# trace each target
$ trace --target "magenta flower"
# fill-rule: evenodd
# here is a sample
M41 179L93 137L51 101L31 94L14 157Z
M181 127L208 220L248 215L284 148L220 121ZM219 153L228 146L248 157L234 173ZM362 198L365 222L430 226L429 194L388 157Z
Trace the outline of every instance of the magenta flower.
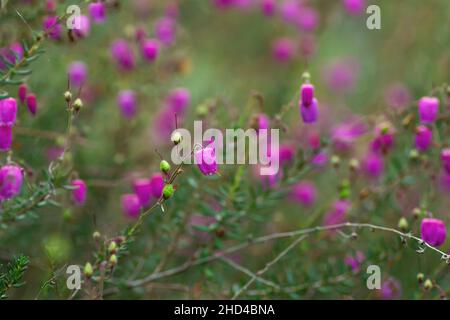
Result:
M280 9L280 13L283 20L287 23L296 23L298 17L302 9L299 2L295 0L284 0L281 4Z
M58 17L54 16L45 16L43 22L43 28L50 38L55 40L59 40L61 36L62 28L61 24L58 21Z
M133 69L135 65L135 60L133 51L126 41L122 39L117 39L119 40L114 41L110 49L112 57L115 59L120 68L125 71L128 71Z
M317 196L317 192L315 186L312 182L306 181L302 181L292 187L290 194L290 198L300 204L305 206L309 206L313 205L316 200Z
M14 43L9 46L9 48L0 48L0 56L2 56L9 62L13 64L17 63L18 62L18 58L22 60L23 54L23 49L20 43ZM0 58L0 70L5 68L6 67L2 60Z
M72 191L72 198L74 203L79 206L84 205L86 201L87 195L87 187L84 181L80 179L75 179L77 180L72 181L72 186L75 187Z
M25 101L28 89L26 84L21 84L18 89L18 96L19 100L21 103L25 103Z
M351 204L352 203L347 200L338 200L333 203L333 204L331 209L324 218L324 225L327 225L326 226L339 224L345 222L347 213L350 209L351 208Z
M163 188L164 188L164 179L162 175L158 173L156 173L150 178L151 190L153 197L157 198L158 199L161 197Z
M311 8L305 7L300 10L300 11L297 17L296 23L298 28L303 31L313 31L317 28L319 21L319 16L316 10L315 10Z
M261 0L260 6L262 11L265 16L271 16L275 13L276 7L276 1L274 0Z
M121 203L123 214L128 218L132 219L136 219L139 217L141 210L141 203L137 195L135 194L125 194L121 196Z
M339 124L332 129L331 136L332 143L335 150L341 152L345 152L349 151L352 147L355 140L366 132L366 126L358 119L355 120L347 121Z
M306 83L302 85L300 90L301 102L303 104L306 106L310 106L313 102L314 94L314 87L312 84Z
M422 125L421 125L416 129L415 144L416 148L420 151L425 151L428 149L432 142L433 134L431 129L426 126Z
M352 270L353 273L357 273L360 271L360 267L363 261L365 260L365 256L363 252L359 251L357 251L355 256L353 256L349 255L344 258L344 263L349 266Z
M294 156L295 150L293 146L288 144L281 144L279 147L279 161L280 165L284 165L292 162L294 158Z
M101 2L96 2L95 3L91 3L88 7L89 13L92 19L95 23L103 23L106 19L106 14L105 5Z
M15 99L13 98L8 98L0 100L0 126L12 126L16 122L17 112L17 103Z
M261 113L257 115L256 119L257 124L257 128L256 128L258 132L262 129L269 129L269 125L270 121L268 116L266 114L262 113Z
M427 243L432 246L437 247L441 246L445 242L446 236L446 228L444 222L438 219L426 218L422 220L421 227L421 238Z
M419 119L422 124L429 124L433 123L436 119L438 112L439 106L439 102L438 98L432 97L422 97L419 101L418 105Z
M68 68L68 73L71 86L72 85L77 86L75 87L80 87L85 83L87 76L87 67L85 63L81 61L76 61L72 63L71 63Z
M446 148L441 151L441 161L443 165L444 168L449 175L450 173L450 148Z
M318 103L317 99L314 98L311 105L307 106L305 105L300 101L299 105L302 118L305 124L308 124L317 122L318 114Z
M27 95L26 100L26 104L29 111L33 116L35 116L37 112L37 99L35 95L36 94L31 93Z
M343 0L343 4L345 9L349 14L354 15L360 15L364 13L365 5L365 0Z
M141 42L141 53L144 59L150 62L152 62L157 58L159 51L159 43L157 40L153 39L146 39Z
M14 165L6 165L0 168L0 201L8 200L14 197L19 194L21 189L23 178L23 173L22 168Z
M401 108L407 106L411 101L411 95L407 87L401 83L397 83L390 86L386 91L385 96L385 100L386 104L395 108Z
M12 141L12 126L0 125L0 151L5 152L9 151L11 149Z
M195 157L196 163L200 171L205 175L212 175L216 173L217 173L218 169L217 161L215 153L215 149L212 147L206 147L195 151Z
M275 40L272 45L272 53L275 59L279 62L284 63L291 60L293 57L295 50L295 46L293 42L289 39L287 38L282 38Z
M137 104L136 97L134 91L130 90L123 90L119 92L117 99L117 103L124 117L129 119L135 116L136 112Z
M373 152L377 153L381 153L385 154L391 150L394 144L394 131L390 124L388 123L384 123L379 126L377 126L375 131L376 135L376 137L372 140L371 144L371 148Z
M384 168L384 163L383 158L379 155L373 152L369 152L365 157L363 160L362 165L363 169L367 176L374 178L378 178L383 172Z
M167 45L171 45L175 40L175 21L170 18L164 17L155 22L155 33L156 37L162 44Z
M133 183L133 189L139 200L142 207L144 207L149 206L152 195L152 184L150 179L136 179Z
M76 36L80 38L83 38L89 35L91 27L89 18L88 17L84 15L80 15L79 17L75 17L75 21L76 25L80 28L74 28L73 31Z
M391 277L384 281L383 282L381 286L380 295L381 298L386 300L395 299L399 299L401 296L401 286L399 282L395 279Z
M181 114L181 115L185 113L185 111L188 106L190 102L190 93L188 89L184 88L176 88L171 91L166 99L166 103L167 105L173 113Z
M316 166L319 167L323 167L327 164L329 159L328 155L326 151L322 151L312 157L311 163Z

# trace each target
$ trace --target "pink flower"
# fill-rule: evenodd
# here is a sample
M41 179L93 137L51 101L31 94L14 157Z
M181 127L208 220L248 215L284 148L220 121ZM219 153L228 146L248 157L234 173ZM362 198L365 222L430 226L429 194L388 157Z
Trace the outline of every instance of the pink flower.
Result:
M260 6L262 11L265 16L271 16L275 13L276 7L276 1L274 0L261 0Z
M373 152L386 154L393 147L394 143L394 131L390 124L388 123L384 123L379 126L377 126L375 131L376 135L375 139L371 142L371 148Z
M62 30L62 26L61 25L58 21L58 17L54 16L46 16L45 18L44 16L43 27L44 31L48 34L50 38L55 40L59 40L61 35Z
M88 17L84 15L80 15L79 17L75 17L75 21L77 28L74 28L73 31L76 36L80 38L83 38L89 35L90 31L90 21Z
M11 149L12 141L12 126L10 126L0 125L0 151L5 152L10 150Z
M122 39L117 39L119 40L114 41L110 49L112 57L115 59L121 70L128 71L133 69L135 65L135 61L134 54L132 49L126 41Z
M87 77L87 67L85 63L81 61L75 61L69 65L68 70L70 84L75 86L78 87L82 86L85 82Z
M95 23L101 23L105 22L106 18L106 16L105 5L101 2L97 2L93 3L90 3L88 7L89 13L92 19Z
M29 111L33 116L35 116L37 112L37 100L36 96L32 93L31 93L27 95L26 100L26 104Z
M416 128L415 144L416 148L420 151L426 151L430 146L432 142L433 134L431 129L426 126L422 125L421 125Z
M375 153L371 152L369 152L365 157L363 160L363 169L367 176L374 178L376 178L380 177L383 172L384 168L384 163L383 158L379 155Z
M164 188L164 179L162 175L158 173L156 173L150 178L151 190L152 196L158 199L161 197L163 188Z
M117 103L124 117L129 119L134 117L136 113L136 109L137 105L136 97L134 91L130 90L123 90L119 92L117 99Z
M347 121L339 124L333 128L331 134L331 138L333 146L336 151L345 152L349 151L352 147L355 140L366 132L366 126L358 119Z
M343 0L343 4L345 9L349 14L354 15L360 15L364 13L365 5L365 0Z
M380 295L382 299L390 300L391 299L397 299L401 297L401 286L398 280L395 279L391 277L384 281L383 281L380 292Z
M363 252L359 251L357 251L355 256L353 256L349 255L345 257L344 262L347 265L352 268L353 273L357 273L360 271L360 267L361 263L365 260L365 256Z
M24 103L26 98L27 92L28 89L26 84L21 84L18 89L18 97L20 102L23 103Z
M432 246L437 247L441 246L445 242L446 236L446 228L444 222L438 219L426 218L422 220L421 227L421 238L427 243Z
M194 153L195 157L196 163L200 171L205 175L211 175L216 174L218 170L217 161L214 148L212 147L206 147L199 150L198 150Z
M287 38L282 38L275 40L272 46L272 52L274 57L277 61L282 63L290 61L293 57L295 50L295 46L293 42L289 39Z
M424 124L429 124L433 123L436 119L438 113L439 107L439 102L438 98L432 97L422 97L419 101L418 106L419 118L421 123Z
M139 217L141 210L141 203L137 195L135 194L125 194L121 196L121 203L123 214L128 218L132 219L136 219Z
M305 31L313 31L317 28L319 21L319 16L316 10L315 10L311 8L305 7L300 10L300 11L297 17L296 23L299 29Z
M0 126L12 126L15 124L17 115L17 103L15 99L13 98L8 98L0 100Z
M292 189L290 193L290 198L295 201L302 205L306 206L310 206L314 204L315 201L317 196L317 192L315 186L312 182L306 181L302 181L292 187Z
M75 204L80 206L85 204L87 196L87 187L84 181L80 179L77 179L72 182L72 186L75 187L72 191L72 198Z
M308 83L304 83L301 87L300 91L301 103L305 105L305 106L309 106L313 103L314 93L314 87L312 84Z
M20 43L13 43L8 47L10 48L0 48L0 56L3 56L6 60L12 64L16 64L18 62L18 58L22 60L23 54L23 49ZM5 68L6 67L2 60L0 60L0 70Z
M289 144L281 144L279 147L279 161L280 165L284 165L292 162L294 158L294 156L295 150L293 146Z
M152 195L152 184L150 179L136 179L133 183L133 189L139 200L142 207L144 207L149 206Z
M331 209L324 218L324 224L328 226L333 225L339 224L345 222L347 213L350 209L351 208L351 204L352 203L347 200L338 200L333 203L333 204Z
M190 102L190 93L188 89L186 88L176 88L171 91L168 96L166 100L166 103L173 113L181 114L181 115L185 113L185 111L188 106Z
M153 39L146 39L141 42L141 53L145 60L152 62L157 58L159 51L159 43L157 40Z
M155 33L156 37L162 44L167 45L171 45L175 40L176 33L175 26L175 21L171 18L164 17L155 22Z
M14 197L19 194L21 189L23 178L22 168L14 165L6 165L0 168L0 201L8 200Z
M309 107L300 102L300 105L299 105L302 118L305 124L309 124L317 122L318 116L318 103L317 99L314 98L312 103Z
M327 151L321 151L312 158L311 163L314 165L318 167L325 167L328 162L329 158L327 153L325 152Z
M281 3L280 10L281 16L283 20L287 23L296 23L297 19L300 14L300 12L302 9L298 1L294 0L285 0Z

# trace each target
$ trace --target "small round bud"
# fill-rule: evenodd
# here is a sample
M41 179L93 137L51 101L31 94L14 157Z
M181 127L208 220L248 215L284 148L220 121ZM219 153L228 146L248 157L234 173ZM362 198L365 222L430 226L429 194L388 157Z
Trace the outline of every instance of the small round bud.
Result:
M83 103L81 99L79 98L78 98L74 101L73 106L76 112L77 110L77 112L83 107Z
M422 273L418 273L417 276L417 280L419 283L419 284L423 283L424 279L424 274Z
M333 166L337 168L338 167L340 163L340 159L339 156L335 155L334 154L331 158L331 162Z
M177 131L175 131L171 136L171 141L176 145L180 143L182 139L182 138L181 134Z
M168 184L164 186L163 191L163 195L164 199L168 199L173 195L174 191L174 189L172 184Z
M309 82L311 78L311 76L309 72L305 71L302 75L301 77L302 77L303 82Z
M409 155L409 159L413 161L417 161L419 159L419 155L420 155L417 149L412 149L411 151L410 149Z
M425 290L429 290L433 288L433 284L431 280L430 279L426 279L426 281L424 283L424 288Z
M402 231L406 231L408 228L408 222L406 218L404 217L402 217L399 219L398 226Z
M421 216L422 212L420 208L414 208L413 211L413 215L415 219L417 219Z
M64 98L66 102L70 102L72 99L72 93L70 91L66 91L64 94Z
M113 266L117 265L118 258L117 258L116 254L112 254L109 259L109 262L111 266Z
M342 188L339 193L340 200L341 199L346 199L350 198L350 195L351 193L349 188Z
M72 210L68 208L64 210L63 215L64 220L68 221L72 219L73 216L72 211Z
M358 160L354 158L352 158L349 163L349 166L352 171L356 171L359 170L360 166L360 164L359 160Z
M101 236L100 232L96 231L95 231L92 236L95 241L96 241L100 240Z
M169 163L165 160L162 160L160 163L160 169L163 173L167 174L170 171L171 167Z
M108 250L111 254L115 254L117 251L117 245L115 241L111 241L109 245Z
M358 236L356 232L352 232L351 234L351 238L352 240L356 240Z
M196 109L197 115L203 117L201 116L206 116L208 113L208 106L205 104L200 104Z
M91 277L93 273L93 269L92 265L88 262L87 262L84 267L84 270L83 271L85 276L89 278Z

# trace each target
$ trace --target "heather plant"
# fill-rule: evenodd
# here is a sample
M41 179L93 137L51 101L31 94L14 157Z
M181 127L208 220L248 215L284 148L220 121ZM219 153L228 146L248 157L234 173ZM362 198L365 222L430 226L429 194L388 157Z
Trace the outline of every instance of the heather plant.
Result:
M366 28L366 1L251 0L165 1L154 0L34 1L0 1L0 298L35 299L345 299L446 299L450 292L448 240L450 177L450 134L449 33L450 5L447 0L398 2L375 0L382 12L381 29ZM180 132L194 130L194 121L202 121L203 129L238 129L259 138L271 130L263 153L278 170L262 172L267 163L223 164L222 152L237 151L243 159L250 159L251 146L240 149L235 141L226 141L227 149L218 138L189 142ZM68 270L78 270L81 284L75 288L69 285ZM380 286L375 288L368 284L374 267L380 268ZM191 151L182 153L187 142Z

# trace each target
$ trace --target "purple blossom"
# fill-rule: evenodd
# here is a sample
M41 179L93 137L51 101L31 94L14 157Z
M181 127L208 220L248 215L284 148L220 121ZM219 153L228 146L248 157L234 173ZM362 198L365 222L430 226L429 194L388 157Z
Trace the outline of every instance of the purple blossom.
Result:
M349 210L350 210L351 206L351 202L347 200L338 200L333 203L331 210L325 215L324 220L324 225L328 226L343 223L346 219L346 215Z
M300 101L300 105L299 105L302 118L305 124L308 124L317 122L318 116L318 103L317 99L314 98L311 105L307 106L302 103L302 101Z
M10 126L0 125L0 151L5 152L10 150L11 149L12 141L12 136L13 138L12 131L12 126Z
M27 85L25 84L21 84L18 89L18 97L20 102L23 103L25 102L26 97L28 89Z
M77 180L72 181L72 186L75 187L72 191L72 198L75 204L79 206L84 205L86 201L87 195L87 187L84 181L80 179L75 179Z
M375 131L376 137L372 140L371 145L371 150L376 153L381 153L385 154L391 150L394 144L394 131L392 127L389 123L384 123L376 127Z
M130 90L123 90L119 92L117 99L117 103L124 117L129 119L135 116L136 112L137 104L136 97L134 91Z
M343 4L345 9L349 14L354 15L360 15L364 13L365 5L365 0L343 0Z
M327 164L329 159L328 155L326 151L321 151L312 158L311 163L314 165L318 167L323 167Z
M289 144L281 144L279 147L279 161L280 165L284 165L292 162L294 158L294 153L295 151L293 146Z
M313 31L317 28L319 21L319 16L316 10L313 9L308 7L303 7L300 11L297 17L296 23L298 28L303 31Z
M359 70L359 66L355 60L351 58L344 58L334 62L330 65L325 68L324 75L325 81L330 89L334 91L346 93L352 91L356 82L358 76Z
M43 24L43 28L50 38L55 40L59 40L61 36L62 28L61 24L58 22L58 18L59 17L50 15L51 16L48 16L44 17Z
M175 41L176 31L175 21L170 18L164 17L155 22L155 33L156 37L162 44L166 45L170 45Z
M101 23L105 22L106 18L106 14L105 5L101 2L96 2L94 3L90 3L88 7L89 13L92 19L95 23Z
M419 118L421 123L424 124L429 124L433 123L436 119L438 113L439 107L439 102L438 98L434 97L422 97L419 101L418 106Z
M139 217L141 210L141 203L137 195L135 194L125 194L121 196L121 205L123 213L126 217L132 219L136 219Z
M360 267L363 261L365 260L365 256L363 252L359 251L357 251L355 256L353 256L349 255L344 258L344 263L349 266L352 270L353 273L357 273L360 271Z
M10 48L0 48L0 56L3 56L9 62L13 64L17 63L18 62L18 58L22 60L23 54L23 49L20 43L13 43L8 47ZM0 70L5 68L6 67L2 60L0 60Z
M28 111L34 116L36 115L38 107L37 104L37 99L35 95L36 94L31 93L27 95L26 99L26 103Z
M17 112L17 104L16 99L12 98L8 98L0 100L0 126L12 126L16 122Z
M196 163L200 171L205 175L212 175L216 173L217 173L218 169L217 161L215 153L215 149L212 147L206 147L198 150L194 153L195 157Z
M384 281L383 282L381 286L380 294L380 298L388 300L393 299L397 299L401 297L401 287L399 281L391 277Z
M190 102L190 93L188 89L184 88L176 88L171 91L166 99L166 103L167 105L173 113L181 114L181 115L185 113L185 111L188 106Z
M287 23L296 23L301 10L302 9L300 4L299 1L295 0L285 0L281 3L280 8L280 13L283 20Z
M73 30L74 34L80 38L83 38L89 35L91 27L89 18L88 17L84 15L80 15L79 17L75 17L75 21L76 25L80 28L74 28Z
M150 180L145 178L137 179L133 182L133 189L139 200L142 207L144 207L149 206L152 195L152 184Z
M402 108L408 105L411 101L411 95L407 87L400 83L399 83L391 85L386 91L385 94L385 100L386 104L395 108Z
M260 113L259 115L258 113L256 120L257 118L257 128L256 128L258 132L262 129L269 129L269 125L270 121L268 116L266 114L262 113Z
M291 191L290 194L290 198L295 201L302 205L306 206L310 206L313 205L316 200L317 196L317 192L315 186L312 182L306 181L302 181L297 184L293 186Z
M121 69L125 71L128 71L133 69L135 65L135 61L134 54L132 49L129 45L126 40L122 39L117 39L119 40L114 41L110 49L112 57L115 59Z
M159 43L157 40L153 39L146 39L141 41L141 53L144 59L150 62L152 62L157 58L159 51Z
M384 167L384 161L382 157L380 155L373 152L369 152L365 157L363 160L362 165L363 169L367 176L374 178L378 178L383 173Z
M300 93L301 99L301 103L306 106L310 106L313 102L314 94L314 87L312 84L306 83L301 86Z
M152 196L158 199L161 197L163 188L164 188L164 179L162 175L158 173L155 173L150 179Z
M21 188L23 179L23 175L22 168L14 165L6 165L0 168L0 201L8 200L14 197L20 193Z
M415 144L416 148L420 151L426 151L430 146L432 142L433 134L431 129L426 126L422 125L421 125L416 128Z
M345 152L349 151L352 147L355 140L366 132L366 126L358 119L347 121L339 124L333 128L331 134L331 138L333 146L336 151Z
M422 220L421 227L421 238L427 243L432 246L437 247L441 246L445 242L446 236L446 228L444 222L438 219L430 218L426 218Z
M70 84L75 86L80 87L85 83L87 76L87 67L85 63L81 61L75 61L69 65L68 70Z
M262 11L265 16L271 16L275 13L276 7L276 1L274 0L261 0L260 4L261 8Z
M295 49L295 45L294 44L290 39L286 38L282 38L275 40L272 46L272 53L274 57L278 62L282 62L283 63L288 61L292 59L294 54Z

